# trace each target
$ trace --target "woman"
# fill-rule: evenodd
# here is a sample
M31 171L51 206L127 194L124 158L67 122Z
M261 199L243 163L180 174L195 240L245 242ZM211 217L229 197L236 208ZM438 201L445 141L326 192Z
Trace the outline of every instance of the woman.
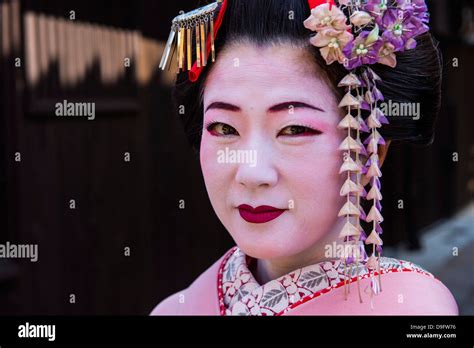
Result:
M176 104L187 110L184 119L191 143L199 153L207 190L214 210L236 244L186 289L167 298L153 310L152 315L407 315L458 314L457 306L449 290L431 274L410 262L381 257L381 217L379 172L391 143L405 141L420 144L432 143L434 124L440 105L441 57L430 34L421 28L415 44L409 37L395 57L393 52L397 42L387 37L384 45L378 38L381 27L404 36L409 29L405 15L421 16L420 27L424 26L423 4L417 0L409 7L401 1L389 1L401 14L394 25L385 23L386 18L369 18L366 13L386 12L387 1L366 1L365 11L354 13L349 0L328 4L324 1L292 0L229 0L224 2L225 11L215 43L216 61L205 68L179 75L175 90ZM377 103L383 101L420 103L422 117L418 119L377 116ZM346 74L356 68L361 64L374 64L361 75ZM366 36L360 34L350 23L371 29ZM367 61L379 41L377 48L379 63ZM367 132L367 149L361 143L362 132ZM344 155L344 164L341 168L341 149ZM372 185L369 193L361 187ZM363 244L371 246L366 254ZM360 94L365 89L373 94Z

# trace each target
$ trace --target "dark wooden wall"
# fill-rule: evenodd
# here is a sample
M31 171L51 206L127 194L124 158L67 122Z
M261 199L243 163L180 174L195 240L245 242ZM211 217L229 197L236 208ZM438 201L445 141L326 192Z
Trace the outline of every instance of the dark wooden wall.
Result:
M203 183L198 160L188 147L180 122L171 110L170 89L156 69L146 83L137 83L131 96L137 103L137 109L123 110L114 105L98 113L94 121L78 119L56 119L46 112L32 113L29 109L29 91L24 70L13 66L15 56L24 58L23 32L19 31L19 42L0 55L0 191L1 213L0 242L38 243L40 260L34 264L26 260L0 260L0 314L146 314L164 297L185 287L233 244L212 210ZM408 146L393 148L384 167L384 213L386 217L384 241L392 245L403 242L416 249L419 229L451 215L472 199L472 191L467 190L467 183L473 178L472 121L469 109L469 82L465 76L473 76L473 67L464 62L472 62L473 47L447 41L443 46L446 57L458 56L464 64L457 71L446 65L445 98L436 141L432 147L419 149ZM104 8L91 1L27 1L1 0L1 4L20 3L22 13L28 10L60 17L74 9L81 20L138 31L145 37L158 42L166 39L170 20L179 10L192 8L193 1L183 1L178 5L156 1L123 1ZM120 86L104 86L101 94L112 97L120 105ZM460 152L460 162L452 162L452 152ZM396 209L399 198L405 201L405 210ZM76 199L76 210L69 209L69 199ZM14 152L21 152L21 162L14 162ZM124 256L124 247L131 247L131 257ZM124 162L124 152L130 152L131 162ZM9 12L9 27L13 28L14 15ZM76 304L69 303L70 293L76 296ZM144 51L140 57L158 61L159 56L147 58ZM180 199L185 200L185 209L178 208ZM43 79L54 79L52 70Z

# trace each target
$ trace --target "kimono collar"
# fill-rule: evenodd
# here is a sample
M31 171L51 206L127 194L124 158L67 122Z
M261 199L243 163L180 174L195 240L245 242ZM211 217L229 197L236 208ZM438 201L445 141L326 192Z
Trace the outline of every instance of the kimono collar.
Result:
M220 266L218 274L218 292L221 315L261 315L266 316L281 315L301 304L318 297L334 289L344 285L344 263L339 260L321 262L295 270L287 274L263 284L259 284L249 269L249 265L257 260L245 255L238 247L234 247L225 256ZM370 277L376 282L379 275L392 272L416 271L434 277L429 272L410 262L385 257L381 257L381 267L380 272L371 271L362 263L352 268L349 273L351 279L346 279L346 285L361 279ZM364 292L372 297L371 288L366 288Z

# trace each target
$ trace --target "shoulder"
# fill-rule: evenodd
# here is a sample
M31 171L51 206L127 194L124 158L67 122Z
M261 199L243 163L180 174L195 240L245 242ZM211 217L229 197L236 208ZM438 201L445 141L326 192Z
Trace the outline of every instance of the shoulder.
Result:
M348 297L343 286L344 282L340 281L335 287L291 309L287 314L292 315L378 315L407 316L430 315L458 315L458 307L451 293L441 281L437 279L430 273L413 263L401 260L388 258L381 258L381 274L379 279L378 274L369 274L365 268L360 275L360 284L357 284L356 278L352 278ZM370 292L372 280L381 283L380 292L372 297ZM360 288L361 297L358 296L358 288Z
M452 294L446 286L438 279L433 275L421 267L411 262L392 258L382 258L381 263L381 267L385 273L381 276L382 282L382 291L380 294L380 302L384 302L388 306L380 306L381 314L420 315L458 315L458 308L455 300ZM383 311L389 312L391 313L383 313Z
M221 257L205 271L187 288L173 294L168 297L161 302L151 311L150 315L220 315L217 287L218 272L224 258L233 248Z

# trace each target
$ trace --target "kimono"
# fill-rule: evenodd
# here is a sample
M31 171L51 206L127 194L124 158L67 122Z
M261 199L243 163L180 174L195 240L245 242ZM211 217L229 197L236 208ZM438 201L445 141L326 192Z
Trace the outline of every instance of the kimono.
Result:
M450 291L437 279L432 274L413 263L392 258L380 257L380 270L370 270L362 263L345 273L345 264L339 260L320 262L294 271L263 284L257 282L249 269L249 265L256 260L246 255L237 247L233 247L203 273L187 288L166 298L154 308L150 315L260 315L264 316L295 315L458 315L458 307Z

